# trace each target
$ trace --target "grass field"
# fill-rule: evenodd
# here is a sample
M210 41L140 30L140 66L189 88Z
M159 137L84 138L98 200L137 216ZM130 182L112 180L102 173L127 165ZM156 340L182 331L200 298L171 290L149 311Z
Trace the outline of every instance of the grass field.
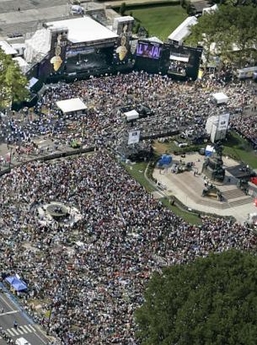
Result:
M257 154L253 150L249 143L238 135L238 134L234 132L230 132L227 137L228 141L224 143L224 149L223 154L231 157L235 159L240 162L244 163L245 165L249 165L252 169L256 169L257 167Z
M132 12L132 15L135 19L143 27L148 31L150 37L155 36L162 40L167 40L167 38L174 30L187 16L186 11L180 6L173 6L172 5L168 6L152 7L140 9L131 9L125 13L129 16Z
M236 133L236 132L232 131L227 134L227 141L222 141L223 149L223 156L228 156L243 164L248 165L253 169L257 169L257 154L249 143L241 137ZM154 145L155 149L158 154L162 154L166 152L173 154L174 151L181 152L185 151L185 149L178 148L173 141L166 143L159 143L157 140ZM206 144L203 144L195 146L195 151L199 151L201 148L206 146ZM189 150L194 150L191 146Z

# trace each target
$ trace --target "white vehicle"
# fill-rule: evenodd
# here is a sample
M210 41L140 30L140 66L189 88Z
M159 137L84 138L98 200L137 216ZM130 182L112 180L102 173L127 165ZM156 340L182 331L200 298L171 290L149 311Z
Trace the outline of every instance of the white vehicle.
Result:
M70 10L71 12L71 14L83 15L84 13L84 8L82 6L78 5L72 5Z
M15 345L30 345L32 344L28 342L24 337L21 337L17 339L16 338Z

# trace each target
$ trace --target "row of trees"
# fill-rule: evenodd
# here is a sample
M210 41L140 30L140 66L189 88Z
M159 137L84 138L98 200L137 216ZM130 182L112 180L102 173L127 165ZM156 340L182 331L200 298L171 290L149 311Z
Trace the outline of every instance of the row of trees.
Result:
M13 61L11 56L4 53L2 49L0 49L0 86L1 84L0 93L0 110L10 109L12 102L19 102L24 100L28 95L28 89L26 88L28 85L28 81L24 74L21 71L19 66L17 62Z
M234 251L229 251L221 254L214 254L205 259L201 258L188 265L178 265L164 269L162 274L155 273L149 283L145 293L145 301L143 305L136 313L136 319L139 326L138 337L141 345L255 345L257 337L257 259L255 255Z
M205 55L207 62L211 61L212 55L219 55L223 61L231 63L237 66L243 66L251 60L256 61L257 59L257 8L251 5L245 6L221 5L217 11L213 11L200 17L197 24L191 27L191 34L188 40L190 44L196 45L200 43L204 48ZM213 50L209 49L215 42L215 49Z

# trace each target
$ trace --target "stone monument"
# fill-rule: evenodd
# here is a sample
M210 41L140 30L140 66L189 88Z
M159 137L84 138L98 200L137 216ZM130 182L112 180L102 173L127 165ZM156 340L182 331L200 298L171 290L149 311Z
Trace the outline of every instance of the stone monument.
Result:
M202 171L202 173L212 181L220 183L223 183L225 178L225 168L224 170L223 165L222 154L223 148L220 142L217 142L214 147L215 152L214 152L212 156L206 158L203 164Z

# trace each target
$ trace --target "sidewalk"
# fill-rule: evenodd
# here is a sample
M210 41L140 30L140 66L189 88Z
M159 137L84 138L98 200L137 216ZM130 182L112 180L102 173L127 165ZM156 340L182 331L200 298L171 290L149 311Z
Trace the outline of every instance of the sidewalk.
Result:
M126 0L122 1L118 0L119 1L107 1L103 3L106 7L116 8L121 6L122 3L124 3L128 6L147 5L155 5L167 3L167 7L169 5L171 5L177 2L176 0L172 1L174 0ZM203 0L191 0L192 3L205 3L205 7L208 7L208 5L207 1ZM87 1L83 2L86 3L86 2Z

